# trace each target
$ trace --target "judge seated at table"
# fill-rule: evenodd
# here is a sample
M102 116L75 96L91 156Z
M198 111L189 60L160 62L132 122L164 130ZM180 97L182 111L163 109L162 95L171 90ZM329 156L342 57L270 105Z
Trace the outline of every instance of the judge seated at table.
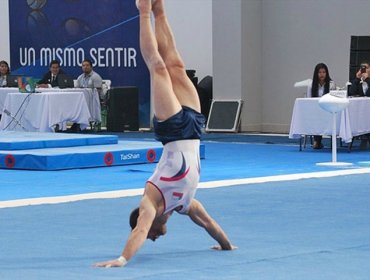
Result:
M50 62L49 71L45 74L41 80L37 82L37 87L46 88L53 88L57 87L62 88L73 88L73 79L62 71L60 66L60 62L58 60L54 60Z
M370 96L370 66L369 62L362 62L360 67L356 74L356 75L355 79L351 81L352 85L350 87L348 91L348 96L355 96L359 97Z
M336 87L335 83L334 83L329 74L329 71L327 65L323 63L320 63L315 66L312 82L312 84L308 86L306 96L309 97L320 97L326 94L331 90L335 89ZM314 142L312 147L315 149L322 149L323 147L322 140L322 136L320 135L315 135L314 138Z
M10 73L10 69L8 63L6 61L2 60L1 62L0 60L0 86L2 87L6 87L7 85L7 77Z
M348 91L348 96L355 97L370 97L370 63L367 61L363 61L360 65L360 67L356 74L356 75L355 79L351 81L352 85L350 87ZM361 141L360 148L361 149L367 149L369 145L370 139L370 134L365 134L360 136Z
M85 59L82 63L81 68L82 66L82 71L83 73L77 78L77 82L76 87L83 88L94 88L98 90L99 96L101 99L103 98L102 93L102 79L100 75L93 70L93 68L91 60L87 59Z
M101 76L93 70L93 66L91 60L87 59L84 59L81 65L81 68L83 73L79 76L78 77L76 82L75 87L80 88L86 88L97 89L99 96L100 101L102 101L104 97L102 93L102 81L103 83ZM79 127L75 124L71 127L72 132L77 132L79 131Z

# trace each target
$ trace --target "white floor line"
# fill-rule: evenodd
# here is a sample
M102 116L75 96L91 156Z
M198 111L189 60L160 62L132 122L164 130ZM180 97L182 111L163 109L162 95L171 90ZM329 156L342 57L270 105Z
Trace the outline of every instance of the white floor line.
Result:
M238 185L262 183L282 181L288 181L313 178L319 178L340 176L362 174L370 174L370 168L360 168L358 169L346 169L331 171L318 172L271 176L250 178L225 180L205 182L199 183L199 188L205 189L208 188L229 187ZM84 194L63 196L51 197L45 197L25 199L2 201L0 201L0 208L8 208L26 206L46 204L55 204L95 199L108 199L142 195L144 188L139 189L123 190L115 191L90 193Z

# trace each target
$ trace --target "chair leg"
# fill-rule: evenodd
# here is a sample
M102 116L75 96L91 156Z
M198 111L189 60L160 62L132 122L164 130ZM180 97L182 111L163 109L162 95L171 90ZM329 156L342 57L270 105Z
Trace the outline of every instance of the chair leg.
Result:
M352 152L351 151L353 144L353 138L352 140L348 145L348 152Z
M307 140L307 135L304 135L303 148L306 148Z
M353 137L351 141L348 145L348 152L351 152L353 145L354 141L356 138L357 137Z
M307 137L309 137L306 135L302 135L300 138L300 144L299 151L302 151L302 149L305 149L307 144ZM313 137L311 134L310 137L309 135L310 139L311 147L313 144Z

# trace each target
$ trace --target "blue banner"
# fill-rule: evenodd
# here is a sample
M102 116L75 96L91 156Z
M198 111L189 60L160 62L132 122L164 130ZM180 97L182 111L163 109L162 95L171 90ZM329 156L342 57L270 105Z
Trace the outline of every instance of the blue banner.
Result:
M10 32L10 42L12 74L18 74L41 78L48 70L50 61L57 58L61 63L61 68L75 79L81 74L81 62L86 58L93 62L94 70L101 75L103 79L108 79L112 81L112 87L127 86L138 86L139 92L140 127L149 127L150 121L150 84L149 73L140 53L139 42L139 18L137 9L133 0L10 0L9 4Z

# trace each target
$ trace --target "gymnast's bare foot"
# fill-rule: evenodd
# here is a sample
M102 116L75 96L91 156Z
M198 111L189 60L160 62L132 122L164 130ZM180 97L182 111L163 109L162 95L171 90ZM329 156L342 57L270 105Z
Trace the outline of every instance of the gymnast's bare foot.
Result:
M152 0L152 10L155 17L163 16L165 14L164 5L164 0Z
M152 6L153 0L136 0L136 5L140 12L143 13L150 13L152 9Z

